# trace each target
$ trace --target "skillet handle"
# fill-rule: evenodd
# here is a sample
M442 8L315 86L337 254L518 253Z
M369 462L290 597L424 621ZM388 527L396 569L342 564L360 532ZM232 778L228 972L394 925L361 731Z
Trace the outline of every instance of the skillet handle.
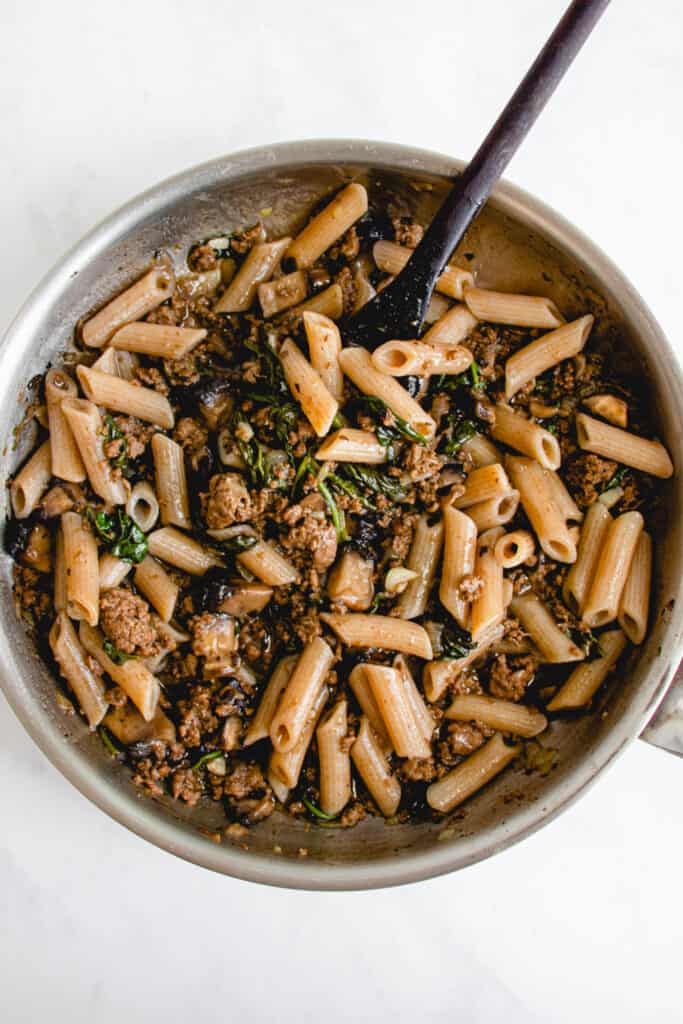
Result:
M678 668L663 700L653 717L642 733L640 738L651 744L683 757L683 662Z

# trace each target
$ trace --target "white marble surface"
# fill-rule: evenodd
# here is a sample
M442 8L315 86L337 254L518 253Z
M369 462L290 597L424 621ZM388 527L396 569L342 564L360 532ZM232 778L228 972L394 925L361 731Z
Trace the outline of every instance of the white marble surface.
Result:
M48 1019L56 1024L166 1022L412 1020L485 1022L680 1021L682 762L638 742L580 803L526 843L464 873L406 889L366 894L320 895L268 890L209 874L163 854L105 818L53 771L0 699L0 780L3 814L0 835L0 1018L8 1024ZM433 1L428 7L384 0L349 0L343 5L303 2L246 4L141 0L52 2L5 0L0 7L0 113L4 142L0 173L0 219L4 234L0 326L7 323L29 290L55 259L99 218L147 185L193 163L233 150L272 141L315 136L352 136L408 142L467 157L564 6L562 0ZM674 0L661 0L647 10L632 0L623 0L611 9L508 175L578 224L612 256L642 292L676 345L680 344L680 173L683 157L680 123L682 7Z

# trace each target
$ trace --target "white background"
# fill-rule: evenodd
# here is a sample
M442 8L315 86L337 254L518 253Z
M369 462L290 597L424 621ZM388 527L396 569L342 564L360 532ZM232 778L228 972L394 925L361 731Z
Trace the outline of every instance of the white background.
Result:
M528 1021L681 1021L683 763L638 741L579 804L523 845L463 873L405 889L365 894L320 895L270 890L210 874L163 854L104 817L51 769L0 699L0 1018L4 1021L109 1022L396 1021ZM343 3L112 0L2 0L0 215L4 238L0 296L0 326L4 326L41 275L85 230L135 193L180 169L231 150L282 140L315 136L362 137L410 143L468 157L564 7L563 0L432 0L430 4L360 0ZM554 206L602 246L645 296L675 345L680 343L681 128L683 7L675 0L648 5L622 0L614 4L509 171L510 178Z

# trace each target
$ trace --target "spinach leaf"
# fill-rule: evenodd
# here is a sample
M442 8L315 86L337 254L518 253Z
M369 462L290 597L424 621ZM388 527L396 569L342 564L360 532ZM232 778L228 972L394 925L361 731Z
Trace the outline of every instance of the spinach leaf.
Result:
M468 631L462 628L454 622L448 621L444 626L441 636L441 652L440 657L446 659L459 659L464 657L477 646Z
M145 535L123 509L117 508L112 514L87 508L86 514L95 531L104 542L110 554L122 560L136 564L140 562L146 557L148 550L148 541Z
M378 440L385 447L390 447L392 442L404 438L425 446L428 442L428 438L418 432L406 421L393 412L388 405L376 396L365 396L362 401L363 410L375 422L375 432ZM394 422L388 425L383 422L388 410Z
M125 469L128 461L128 443L125 434L117 426L112 416L107 414L104 419L106 430L104 439L108 442L119 440L122 442L118 455L109 459L110 463L114 468Z
M233 416L231 422L232 434L240 454L246 465L251 484L256 487L266 487L270 479L270 472L265 455L265 450L256 437L247 419L241 412L237 411ZM249 440L245 440L238 435L242 423L252 432Z
M459 416L451 416L449 419L449 424L447 440L443 446L443 452L449 456L453 456L459 451L463 444L477 434L477 426L472 419L464 419Z
M313 816L323 821L331 821L336 819L340 814L330 815L325 813L310 800L303 796L302 802Z
M220 542L221 548L226 552L238 554L251 549L258 541L258 537L248 534L238 534L230 538L224 540Z
M115 744L109 731L106 727L100 726L97 731L105 748L112 757L118 757L123 751Z
M200 757L191 767L192 770L197 771L203 768L208 763L224 755L223 752L219 750L207 753Z
M317 484L317 489L324 499L330 512L336 530L337 540L339 544L350 540L346 527L345 517L343 510L339 509L332 494L325 481L321 480Z
M120 650L108 639L103 640L103 648L109 659L117 665L121 665L130 660L136 660L136 657Z
M603 488L601 493L605 493L613 488L615 488L622 485L625 477L629 471L629 467L625 466L621 466L613 475Z
M338 468L338 473L350 478L354 483L367 492L384 495L395 501L405 500L406 491L399 479L365 465L350 463L343 463Z

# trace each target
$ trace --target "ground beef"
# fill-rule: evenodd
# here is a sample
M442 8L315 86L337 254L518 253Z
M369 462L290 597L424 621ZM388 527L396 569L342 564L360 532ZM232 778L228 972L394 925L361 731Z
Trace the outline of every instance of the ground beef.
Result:
M193 247L188 256L188 264L191 270L195 272L205 272L215 269L218 265L218 259L215 248L208 244L204 244Z
M202 795L203 791L202 781L200 773L190 768L183 768L175 771L172 777L171 784L172 795L176 799L181 799L190 806L196 805Z
M227 473L213 476L210 481L208 495L202 495L206 522L209 529L222 529L237 523L248 522L253 516L252 502L248 491L239 475L234 473Z
M408 216L396 217L392 219L392 224L394 231L394 238L397 244L412 248L416 248L422 239L424 232L423 227Z
M344 316L348 316L354 311L356 303L357 291L355 281L352 273L349 267L344 267L335 278L335 282L340 285L342 290L343 312Z
M169 383L174 386L185 386L197 383L200 379L200 374L195 353L191 353L177 359L167 359L163 360L164 371Z
M246 255L255 245L265 241L265 230L261 221L247 228L233 234L230 241L231 250L238 255Z
M593 504L618 469L618 465L615 461L607 459L592 453L580 452L571 457L563 468L565 483L580 508L587 508Z
M502 654L496 657L491 667L488 688L492 696L506 700L519 701L523 696L528 684L534 677L537 667L537 660L532 656L510 656Z
M439 474L442 468L443 462L442 457L432 450L420 444L412 444L407 451L404 461L405 469L413 482L418 482Z
M208 429L199 421L190 417L184 417L178 420L173 434L174 440L183 447L187 459L194 470L198 470L201 463L206 460L210 459L211 455L207 446L208 438Z
M124 453L128 459L135 460L142 456L155 431L154 427L132 416L115 416L114 422L117 429L125 436L121 439L114 439L102 448L107 459L115 458Z
M464 722L453 722L448 727L446 738L439 745L439 755L442 761L451 765L457 758L468 755L478 749L485 742L486 736L485 731L476 725Z
M225 779L223 789L228 807L239 820L249 824L253 824L267 817L275 808L275 801L271 788L267 783L259 766L254 762L245 762L239 761Z
M366 810L360 802L355 802L348 805L342 814L339 820L340 825L345 828L353 827L366 817Z
M485 585L484 581L481 577L474 575L468 575L463 577L458 585L458 590L459 596L467 602L471 602L477 599L483 591Z
M351 262L357 258L360 248L360 241L356 229L353 225L343 236L340 241L329 250L328 255L331 260L344 260Z
M191 695L187 698L178 702L178 734L181 740L189 747L199 747L218 728L219 720L214 711L211 687L199 684L192 687Z
M412 781L431 781L436 778L436 767L433 759L421 759L411 758L402 762L400 766L400 774L406 779Z
M14 596L23 612L27 612L37 620L39 620L52 613L52 595L46 588L47 577L30 568L14 564L13 568Z
M100 600L100 625L106 636L118 650L126 654L144 657L153 657L161 651L164 645L151 617L150 607L144 600L125 588L117 587L104 592Z
M299 556L298 561L300 565L312 560L313 566L318 572L322 572L334 563L337 552L337 539L335 526L319 510L295 506L299 514L294 517L290 515L289 522L294 524L281 536L281 544L285 551Z
M136 382L144 386L152 389L164 395L168 394L169 388L167 380L158 368L152 367L141 366L136 368L135 373Z

